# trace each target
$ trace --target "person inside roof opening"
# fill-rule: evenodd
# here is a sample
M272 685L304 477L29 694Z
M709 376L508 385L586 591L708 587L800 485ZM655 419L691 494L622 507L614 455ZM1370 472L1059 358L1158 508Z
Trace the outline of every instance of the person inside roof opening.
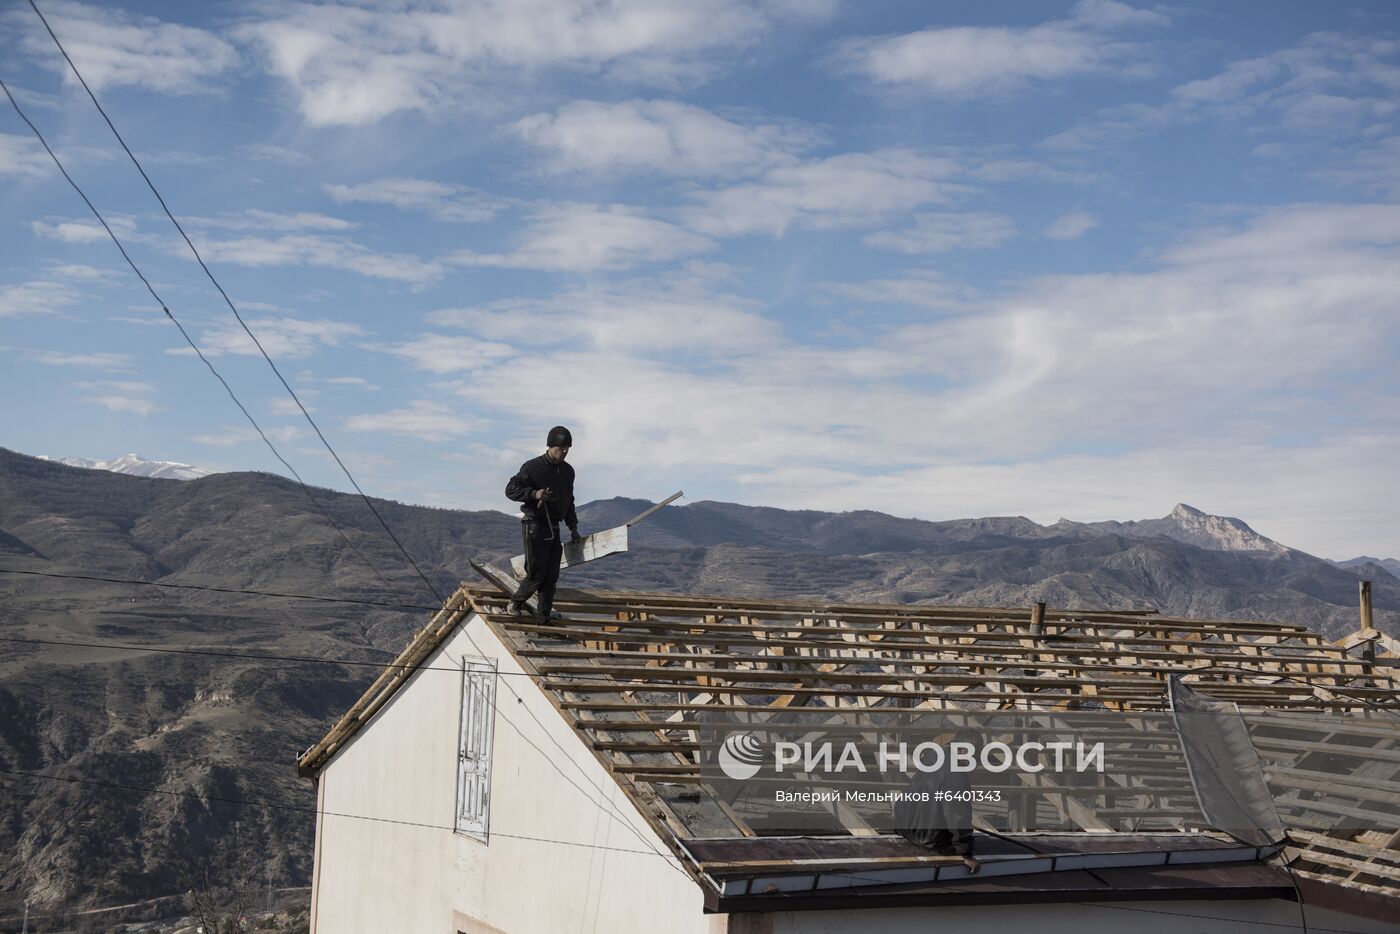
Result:
M524 463L507 484L504 494L511 500L521 504L523 538L526 575L512 598L511 609L516 614L526 614L528 598L537 596L536 618L541 625L548 625L560 615L552 609L562 556L562 544L558 528L562 521L570 531L572 541L580 541L574 498L574 469L565 461L572 444L571 432L563 426L556 426L548 433L546 453Z
M973 833L970 773L951 771L946 756L939 769L931 772L917 772L909 791L927 793L927 801L897 801L894 808L895 831L905 838L940 855L959 856L971 875L980 871L980 862L972 855ZM980 732L970 727L963 727L956 732L950 744L962 743L972 747L974 757L979 756L983 742Z

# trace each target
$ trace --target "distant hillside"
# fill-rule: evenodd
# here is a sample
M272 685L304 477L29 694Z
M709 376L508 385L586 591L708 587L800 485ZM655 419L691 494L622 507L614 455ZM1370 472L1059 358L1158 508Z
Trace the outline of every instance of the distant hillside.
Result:
M1366 556L1359 556L1348 560L1333 562L1339 566L1356 572L1367 573L1374 573L1373 569L1378 569L1400 580L1400 560L1392 558L1377 558Z
M0 642L0 768L305 807L308 811L248 808L103 786L0 777L0 915L13 914L21 894L48 908L113 903L183 890L179 867L207 857L224 873L234 860L226 845L234 821L253 844L259 880L270 870L277 885L305 885L311 865L312 790L295 776L293 762L370 683L374 668ZM567 585L863 600L1023 606L1040 599L1059 607L1157 607L1168 614L1299 620L1334 638L1356 628L1357 573L1260 537L1243 523L1180 506L1164 519L1118 523L1060 523L1046 527L1019 517L927 522L868 512L824 513L699 502L664 509L633 530L633 551L565 574ZM357 555L296 484L264 473L227 473L181 482L70 467L0 449L0 567L428 604L434 600L357 497L318 489L314 496L364 556ZM426 618L424 612L0 574L0 637L181 647L383 663ZM441 594L471 575L468 558L503 559L518 550L519 522L503 512L441 510L376 500L377 506ZM580 508L584 531L617 525L650 504L616 498ZM1375 576L1376 623L1400 634L1400 580Z

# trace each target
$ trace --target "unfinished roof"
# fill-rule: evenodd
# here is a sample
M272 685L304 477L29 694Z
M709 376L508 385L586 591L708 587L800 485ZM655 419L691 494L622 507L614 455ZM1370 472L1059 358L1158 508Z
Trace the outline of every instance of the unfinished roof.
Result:
M953 884L946 859L842 817L801 837L820 846L795 846L793 829L765 824L738 810L704 765L718 725L815 714L831 719L879 711L1151 711L1164 709L1168 676L1188 673L1194 689L1250 710L1275 712L1260 754L1270 778L1296 792L1280 809L1302 856L1293 866L1304 876L1387 897L1400 895L1400 867L1392 809L1400 799L1400 729L1392 711L1400 711L1393 642L1373 632L1344 648L1299 625L1266 622L1170 618L1139 612L846 604L653 594L561 591L555 605L568 618L562 626L544 626L510 614L502 586L464 584L339 723L298 761L304 774L317 772L465 617L479 614L705 889L714 906L733 911L732 899L781 892L780 876L812 898L855 868L866 881L896 884L895 870L938 870L903 885ZM1190 789L1168 784L1151 788L1158 827L1114 803L1115 795L1140 806L1145 788L1098 788L1099 820L1120 816L1136 829L1186 831L1195 842L1176 844L1175 866L1191 862L1207 849L1238 845L1203 831L1198 812L1185 805ZM1338 742L1367 757L1362 778L1338 777L1357 762L1336 756ZM1323 736L1308 714L1346 713ZM1025 835L1015 843L1030 852L1046 849L1046 838ZM1343 815L1359 823L1353 831L1336 831ZM1122 825L1081 825L1076 830L1123 830ZM1079 812L1069 807L1059 815L1071 823Z

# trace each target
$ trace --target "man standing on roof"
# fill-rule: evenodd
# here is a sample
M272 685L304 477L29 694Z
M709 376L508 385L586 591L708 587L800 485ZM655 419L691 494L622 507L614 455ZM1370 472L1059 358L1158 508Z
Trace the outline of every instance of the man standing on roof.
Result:
M559 616L552 607L562 556L559 526L561 521L569 528L572 542L581 540L574 502L574 469L565 461L572 444L571 433L564 426L556 426L548 433L546 453L524 463L506 485L505 494L510 500L521 503L525 566L526 575L511 601L511 611L521 614L526 613L526 600L538 594L537 622L546 625Z

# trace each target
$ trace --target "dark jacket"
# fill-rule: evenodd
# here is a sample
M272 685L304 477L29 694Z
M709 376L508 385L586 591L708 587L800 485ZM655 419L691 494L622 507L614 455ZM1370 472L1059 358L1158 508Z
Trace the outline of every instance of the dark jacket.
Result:
M544 454L523 463L517 474L510 479L505 489L506 498L520 503L523 518L545 521L556 526L562 520L571 531L576 531L578 522L574 502L574 469L566 462L554 463ZM552 498L541 502L534 499L534 490L549 489L553 494Z

